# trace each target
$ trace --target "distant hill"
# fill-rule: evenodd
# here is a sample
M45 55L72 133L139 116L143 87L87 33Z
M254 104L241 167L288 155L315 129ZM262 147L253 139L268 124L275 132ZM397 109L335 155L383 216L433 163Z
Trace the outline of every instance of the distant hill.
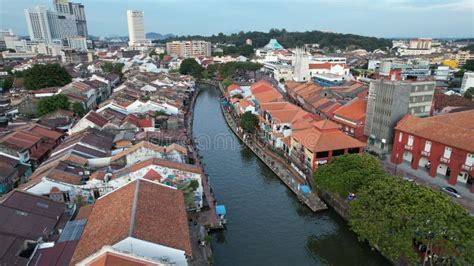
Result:
M173 40L182 40L199 39L217 43L241 45L245 43L246 39L251 39L254 47L262 47L268 43L270 39L274 38L278 40L278 42L286 48L292 48L306 44L318 43L320 48L339 49L356 49L361 48L370 51L377 49L384 49L392 46L391 40L383 38L369 37L352 34L346 34L318 31L294 32L289 32L284 29L272 29L268 32L259 32L255 31L249 32L242 32L226 35L220 32L218 35L206 36L201 36L197 35L193 36L180 36L172 37Z
M146 33L146 39L153 40L162 40L175 37L175 35L171 34L161 35L163 34L152 32L148 32L150 33Z

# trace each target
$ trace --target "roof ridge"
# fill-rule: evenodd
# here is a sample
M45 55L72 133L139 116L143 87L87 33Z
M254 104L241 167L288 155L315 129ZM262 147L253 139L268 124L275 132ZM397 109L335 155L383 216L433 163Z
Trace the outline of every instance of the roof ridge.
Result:
M129 232L128 236L131 237L132 237L135 226L135 219L138 202L139 191L140 185L140 180L142 179L137 179L136 182L136 187L134 193L134 200L132 209L131 214L131 218Z

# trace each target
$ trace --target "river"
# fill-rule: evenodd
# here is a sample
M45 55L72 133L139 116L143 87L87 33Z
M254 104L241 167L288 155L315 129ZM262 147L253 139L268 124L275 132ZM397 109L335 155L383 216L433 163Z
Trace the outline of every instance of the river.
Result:
M201 156L204 169L209 176L218 204L226 205L228 220L227 229L214 233L212 242L214 265L382 265L389 264L385 259L366 244L358 241L355 235L350 231L344 220L331 210L316 214L300 203L290 190L247 148L238 139L227 126L220 110L219 93L215 88L202 88L196 102L194 113L193 136L197 139L199 152Z

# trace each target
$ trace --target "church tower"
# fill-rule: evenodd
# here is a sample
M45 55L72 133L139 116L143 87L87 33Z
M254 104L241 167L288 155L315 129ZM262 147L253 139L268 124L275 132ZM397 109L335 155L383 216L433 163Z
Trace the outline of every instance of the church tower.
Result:
M309 69L309 57L304 48L299 48L297 47L296 49L294 63L293 61L294 71L293 79L298 82L307 82L310 80Z

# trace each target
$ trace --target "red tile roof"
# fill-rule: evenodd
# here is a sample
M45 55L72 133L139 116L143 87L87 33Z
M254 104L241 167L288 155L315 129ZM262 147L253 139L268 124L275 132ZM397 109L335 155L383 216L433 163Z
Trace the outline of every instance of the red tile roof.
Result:
M107 125L108 120L94 111L90 111L86 116L85 118L90 121L96 125L100 127L103 127L106 123Z
M346 64L342 64L334 63L324 62L326 63L322 63L316 64L318 63L313 64L309 64L309 69L326 69L330 70L333 66L339 65L343 67L343 68L347 68L347 66Z
M92 88L88 85L84 83L80 82L75 82L72 84L74 88L84 93L85 92L86 92Z
M272 87L270 88L272 89L262 91L257 93L253 93L254 97L255 97L259 104L265 103L282 101L283 99L283 97L278 90L277 90Z
M245 109L250 106L253 106L253 103L250 101L246 99L244 99L240 101L240 107L244 109Z
M264 92L276 89L269 83L270 82L263 80L261 80L251 85L251 90L252 94L255 94Z
M151 169L142 177L145 179L152 180L152 181L156 180L161 181L162 176L159 173L152 169Z
M18 131L10 134L4 137L1 141L2 142L19 147L26 149L29 149L33 147L33 146L41 141L41 136L32 133L27 131Z
M152 120L150 119L139 119L138 121L138 125L140 128L144 128L153 127Z
M339 126L333 122L328 120L324 120L315 123L315 127L307 129L294 131L291 136L293 138L299 143L314 153L314 152L318 152L361 147L366 147L365 143L363 143L345 134L339 130Z
M28 128L28 131L36 133L36 134L49 139L53 140L57 140L63 136L65 135L62 133L60 133L54 130L49 129L43 126L36 124L34 124Z
M474 153L474 121L474 110L470 110L468 111L460 112L424 118L415 117L408 115L398 122L396 129L406 133L421 137L432 141L440 143L463 150Z
M361 121L365 119L365 115L367 107L367 99L356 98L341 107L340 107L333 113L335 117L336 116L355 122Z
M192 251L183 194L182 191L164 186L155 182L138 179L98 199L94 205L83 234L76 249L71 262L76 263L81 261L107 245L113 245L128 237L132 237L153 243L185 251L185 255L192 256Z
M229 85L227 88L227 92L230 92L237 89L240 89L240 85L238 84L234 84L236 83Z

